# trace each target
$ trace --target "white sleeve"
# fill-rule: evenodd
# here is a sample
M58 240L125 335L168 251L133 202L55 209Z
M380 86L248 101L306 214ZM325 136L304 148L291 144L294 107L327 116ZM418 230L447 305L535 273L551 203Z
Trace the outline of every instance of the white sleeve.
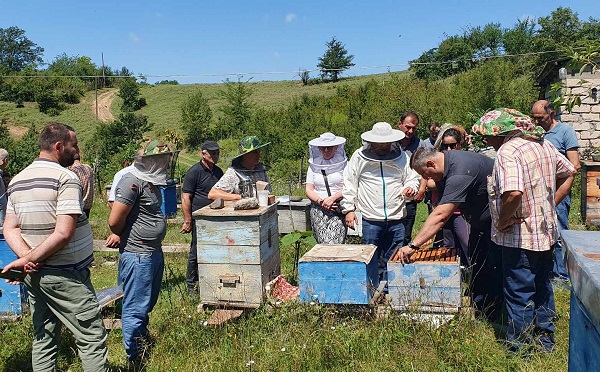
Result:
M343 181L342 198L340 203L343 215L356 209L355 203L357 195L358 189L359 176L357 171L358 163L359 158L356 151L352 156L349 162L345 168L343 174Z

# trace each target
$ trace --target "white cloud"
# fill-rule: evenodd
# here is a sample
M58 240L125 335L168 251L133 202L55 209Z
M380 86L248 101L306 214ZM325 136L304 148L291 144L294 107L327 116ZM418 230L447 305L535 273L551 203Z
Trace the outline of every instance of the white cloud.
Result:
M290 13L285 16L285 21L286 23L290 23L294 21L296 18L296 14L292 13Z
M129 39L134 42L138 42L140 40L138 36L135 33L131 32L129 34Z

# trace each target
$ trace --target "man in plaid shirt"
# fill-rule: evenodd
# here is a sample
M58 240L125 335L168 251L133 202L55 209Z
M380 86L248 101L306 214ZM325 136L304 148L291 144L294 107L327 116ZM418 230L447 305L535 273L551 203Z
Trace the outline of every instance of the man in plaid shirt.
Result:
M488 190L492 220L492 240L501 247L502 255L504 295L508 317L507 339L512 351L520 351L523 346L536 344L548 352L552 352L554 345L554 322L555 308L553 290L550 282L553 266L553 249L559 235L559 230L555 207L568 193L572 185L575 169L568 159L559 153L551 143L542 139L543 132L526 116L515 110L502 108L488 112L473 126L473 131L484 136L485 140L498 151L492 174L488 180Z

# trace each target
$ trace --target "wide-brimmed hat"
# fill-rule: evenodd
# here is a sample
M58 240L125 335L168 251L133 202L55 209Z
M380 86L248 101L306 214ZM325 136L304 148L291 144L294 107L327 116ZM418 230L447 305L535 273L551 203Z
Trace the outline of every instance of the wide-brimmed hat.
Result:
M393 129L389 123L385 122L379 122L374 124L372 130L365 132L361 134L361 138L365 141L373 143L387 143L396 142L401 140L405 137L405 133L399 130Z
M318 137L312 140L307 143L311 146L323 147L343 145L347 140L343 137L337 136L329 132L327 132L322 134Z
M484 136L493 136L506 135L516 131L520 131L524 134L538 137L542 137L545 131L541 128L536 126L528 116L514 109L508 108L498 108L488 112L475 123L472 128L473 133Z
M170 152L170 150L167 144L163 141L154 139L155 140L150 140L145 146L142 153L143 156L160 154L161 153Z
M253 151L257 150L270 144L270 142L264 144L259 140L257 136L244 136L238 144L238 154L232 159L235 159L243 155Z

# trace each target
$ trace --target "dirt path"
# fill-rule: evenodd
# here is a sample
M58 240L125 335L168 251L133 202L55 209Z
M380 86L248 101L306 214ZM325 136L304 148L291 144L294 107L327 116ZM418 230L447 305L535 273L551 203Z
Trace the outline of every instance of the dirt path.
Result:
M118 89L113 89L103 92L98 95L98 120L103 122L112 121L115 119L110 110L111 106L116 94L118 93ZM92 110L95 115L96 109L96 101L93 97L92 102Z

